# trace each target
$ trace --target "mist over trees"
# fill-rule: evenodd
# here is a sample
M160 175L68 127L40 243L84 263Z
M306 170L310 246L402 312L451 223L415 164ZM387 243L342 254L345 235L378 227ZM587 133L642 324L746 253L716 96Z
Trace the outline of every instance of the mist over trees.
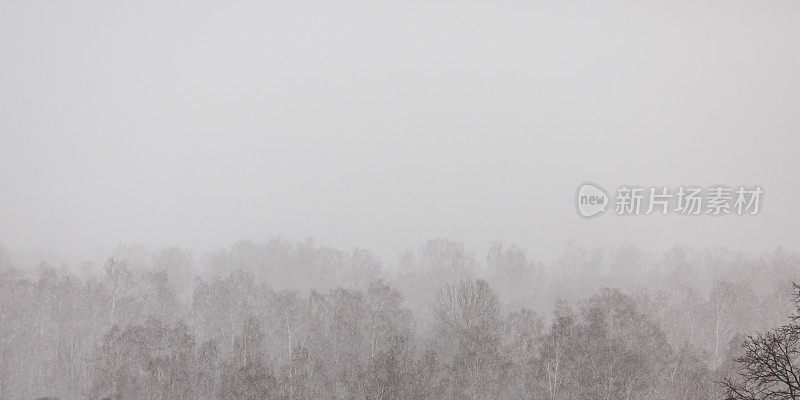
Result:
M798 332L792 282L800 280L800 255L782 250L756 256L724 249L697 250L677 247L662 254L650 254L631 246L590 250L569 242L558 260L548 263L536 262L517 244L492 243L486 255L475 255L460 242L438 238L402 253L396 263L388 266L366 249L344 251L320 246L309 240L295 243L278 238L262 244L244 240L214 252L196 254L177 248L148 250L140 246L121 246L100 263L53 266L43 263L27 266L18 256L0 247L0 398L31 399L48 396L64 399L359 399L799 399Z

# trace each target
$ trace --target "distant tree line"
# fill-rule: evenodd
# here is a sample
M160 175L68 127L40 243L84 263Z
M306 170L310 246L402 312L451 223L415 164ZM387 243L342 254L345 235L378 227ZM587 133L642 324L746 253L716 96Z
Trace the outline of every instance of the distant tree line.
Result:
M569 243L560 259L547 265L531 261L520 247L495 243L481 263L459 242L437 239L402 254L396 268L384 268L379 259L364 249L347 252L317 246L311 241L292 243L278 238L267 243L239 242L226 249L197 257L177 248L149 251L137 246L120 247L103 265L86 264L63 267L17 265L13 255L0 249L0 397L18 399L52 396L64 399L637 399L797 399L800 393L797 318L790 297L792 281L798 280L799 255L780 250L759 257L719 249L700 251L678 248L661 255L646 254L631 246L590 251Z

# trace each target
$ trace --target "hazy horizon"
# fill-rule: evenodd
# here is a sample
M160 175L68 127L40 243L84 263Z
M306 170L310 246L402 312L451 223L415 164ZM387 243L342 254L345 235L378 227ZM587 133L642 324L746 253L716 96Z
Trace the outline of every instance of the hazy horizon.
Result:
M97 3L80 1L48 4L8 1L0 5L0 219L0 243L11 249L46 249L77 257L110 251L119 243L140 243L152 248L174 245L207 251L246 238L261 241L280 235L296 241L310 236L328 247L372 249L386 261L429 238L449 237L478 249L495 240L517 243L543 259L552 259L565 241L573 240L591 247L627 243L658 252L679 244L765 252L778 246L798 250L800 219L797 152L800 148L800 61L797 2L622 3L570 5L514 2L462 5L407 2L401 4L241 3L235 6L196 1L190 7L177 2ZM765 191L761 214L751 217L605 216L587 221L576 214L574 200L576 187L587 180L603 186L761 185Z

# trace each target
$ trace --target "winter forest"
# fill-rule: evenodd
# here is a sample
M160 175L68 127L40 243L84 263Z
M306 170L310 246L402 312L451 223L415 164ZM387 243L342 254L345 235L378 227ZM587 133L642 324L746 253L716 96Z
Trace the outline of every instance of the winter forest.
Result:
M313 240L295 242L275 238L265 243L242 241L211 253L197 254L178 248L150 250L138 245L120 246L104 261L71 265L32 264L4 249L0 255L0 398L17 399L408 399L795 399L798 382L795 359L798 353L793 281L800 281L800 255L780 249L757 255L722 249L694 249L677 247L662 254L650 254L630 245L613 248L587 249L569 242L556 262L541 263L516 244L492 243L487 254L474 254L461 242L437 238L402 253L396 262L385 263L366 249L345 251L317 245Z
M40 1L0 0L0 400L800 400L800 0L403 1L247 0Z

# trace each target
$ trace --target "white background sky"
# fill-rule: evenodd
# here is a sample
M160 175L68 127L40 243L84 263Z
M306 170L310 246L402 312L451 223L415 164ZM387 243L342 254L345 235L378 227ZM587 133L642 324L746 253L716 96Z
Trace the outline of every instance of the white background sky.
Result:
M345 249L358 246L377 251L391 265L400 251L438 236L459 239L475 250L494 240L517 242L536 259L552 259L569 239L590 247L629 242L654 251L681 244L761 251L781 246L800 250L800 4L796 1L533 2L378 1L360 2L58 1L0 0L0 242L9 248L46 249L80 255L109 250L119 243L213 249L245 237L260 241L280 234L294 241L312 236L320 243ZM574 208L575 189L587 180L612 189L620 185L763 185L763 212L757 217L692 218L671 216L579 218Z

